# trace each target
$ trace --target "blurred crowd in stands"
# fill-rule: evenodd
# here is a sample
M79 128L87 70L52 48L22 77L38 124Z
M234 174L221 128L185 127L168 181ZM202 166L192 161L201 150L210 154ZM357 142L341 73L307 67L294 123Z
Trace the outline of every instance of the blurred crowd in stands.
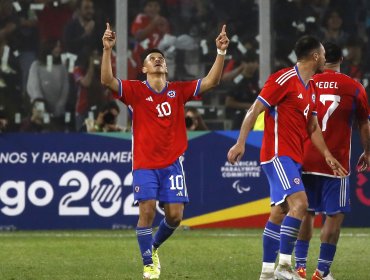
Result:
M54 131L71 132L129 131L129 127L117 126L117 116L120 110L113 101L112 93L100 84L100 63L102 51L101 38L107 21L115 25L115 0L85 0L0 0L0 132L45 132ZM205 95L203 101L188 105L186 123L189 130L224 129L239 129L245 113L258 95L262 83L259 79L259 30L258 26L259 8L257 0L140 0L128 1L128 79L143 79L141 72L141 54L148 48L159 48L165 53L169 70L169 80L187 80L201 77L209 70L216 54L214 40L222 24L226 23L228 35L231 40L221 85L212 92ZM293 65L296 58L292 50L296 39L305 34L315 35L323 41L331 41L341 44L345 57L342 69L344 73L360 81L369 92L370 64L370 1L362 0L272 0L272 40L273 60L272 71ZM112 57L113 67L115 72L115 58Z

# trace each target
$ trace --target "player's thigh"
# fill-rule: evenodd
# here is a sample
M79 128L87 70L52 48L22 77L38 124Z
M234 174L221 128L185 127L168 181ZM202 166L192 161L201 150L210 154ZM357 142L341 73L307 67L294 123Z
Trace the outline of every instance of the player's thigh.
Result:
M182 162L182 156L178 160L171 165L165 168L158 170L158 174L160 181L159 197L158 199L162 205L172 203L185 203L189 202L188 194Z
M139 202L149 200L158 200L158 195L160 183L157 175L155 170L147 169L139 169L133 171L133 187L134 199Z
M328 215L334 215L338 213L345 213L350 212L350 192L349 177L339 178L323 177L323 190L322 194L323 206L323 212Z
M311 212L322 212L322 194L323 188L322 183L321 176L314 175L310 174L302 174L302 179L307 197L308 203L308 208L307 210Z
M270 196L272 205L279 205L285 201L287 196L297 192L304 191L304 188L301 177L301 165L295 162L291 158L284 156L280 157L276 157L270 162L263 164L262 167L266 175L269 182L270 188Z

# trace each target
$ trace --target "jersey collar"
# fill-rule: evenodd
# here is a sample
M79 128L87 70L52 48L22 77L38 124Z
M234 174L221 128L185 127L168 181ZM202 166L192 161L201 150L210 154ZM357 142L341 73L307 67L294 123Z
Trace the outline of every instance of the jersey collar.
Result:
M149 90L156 94L162 94L167 90L168 86L168 82L166 82L166 84L164 88L159 92L158 92L152 88L147 80L146 79L145 84L148 88Z
M305 84L300 75L297 64L294 66L294 68L301 83L302 83L306 90L307 90L309 86L309 82L311 79L309 80L307 84Z

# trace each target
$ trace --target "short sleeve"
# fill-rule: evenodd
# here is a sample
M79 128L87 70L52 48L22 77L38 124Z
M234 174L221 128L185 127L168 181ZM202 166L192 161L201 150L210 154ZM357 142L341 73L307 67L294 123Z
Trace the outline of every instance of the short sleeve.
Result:
M129 105L131 105L132 106L134 102L134 88L133 83L136 81L122 80L117 78L118 84L118 90L117 92L113 92L113 97L117 99L118 99L128 106Z
M288 91L286 90L288 86L289 82L286 82L281 84L276 81L276 79L275 75L271 75L268 80L267 80L258 97L256 98L259 100L268 108L273 107L279 104L282 99L287 95Z
M201 98L199 95L199 93L201 82L203 80L199 79L197 80L182 82L178 82L179 86L180 85L183 98L183 102L184 104L189 101L196 100L200 100Z

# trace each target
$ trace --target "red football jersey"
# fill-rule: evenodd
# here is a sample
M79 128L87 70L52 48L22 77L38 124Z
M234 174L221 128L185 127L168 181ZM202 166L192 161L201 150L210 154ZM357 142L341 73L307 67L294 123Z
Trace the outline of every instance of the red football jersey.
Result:
M354 117L361 121L366 121L369 115L368 110L367 95L362 85L353 79L346 75L332 70L325 70L324 73L318 74L313 77L316 84L317 94L316 101L318 121L323 133L326 144L333 155L342 165L346 170L350 171L350 156L351 144L352 122ZM334 176L333 172L324 159L308 138L305 144L304 169L305 173L318 174L328 176Z
M157 169L167 167L173 163L184 153L187 148L187 138L185 122L184 104L190 100L199 99L198 93L200 88L201 80L197 80L184 82L168 82L165 88L159 93L153 90L147 81L127 80L119 80L119 85L118 98L129 107L132 113L132 127L133 139L132 143L133 155L133 169Z
M258 98L267 108L265 112L265 126L263 139L260 156L261 163L269 162L277 156L288 156L298 163L303 163L303 146L305 137L307 133L306 127L309 120L315 112L315 86L312 79L305 86L299 74L297 66L294 67L283 69L271 75L262 89Z

